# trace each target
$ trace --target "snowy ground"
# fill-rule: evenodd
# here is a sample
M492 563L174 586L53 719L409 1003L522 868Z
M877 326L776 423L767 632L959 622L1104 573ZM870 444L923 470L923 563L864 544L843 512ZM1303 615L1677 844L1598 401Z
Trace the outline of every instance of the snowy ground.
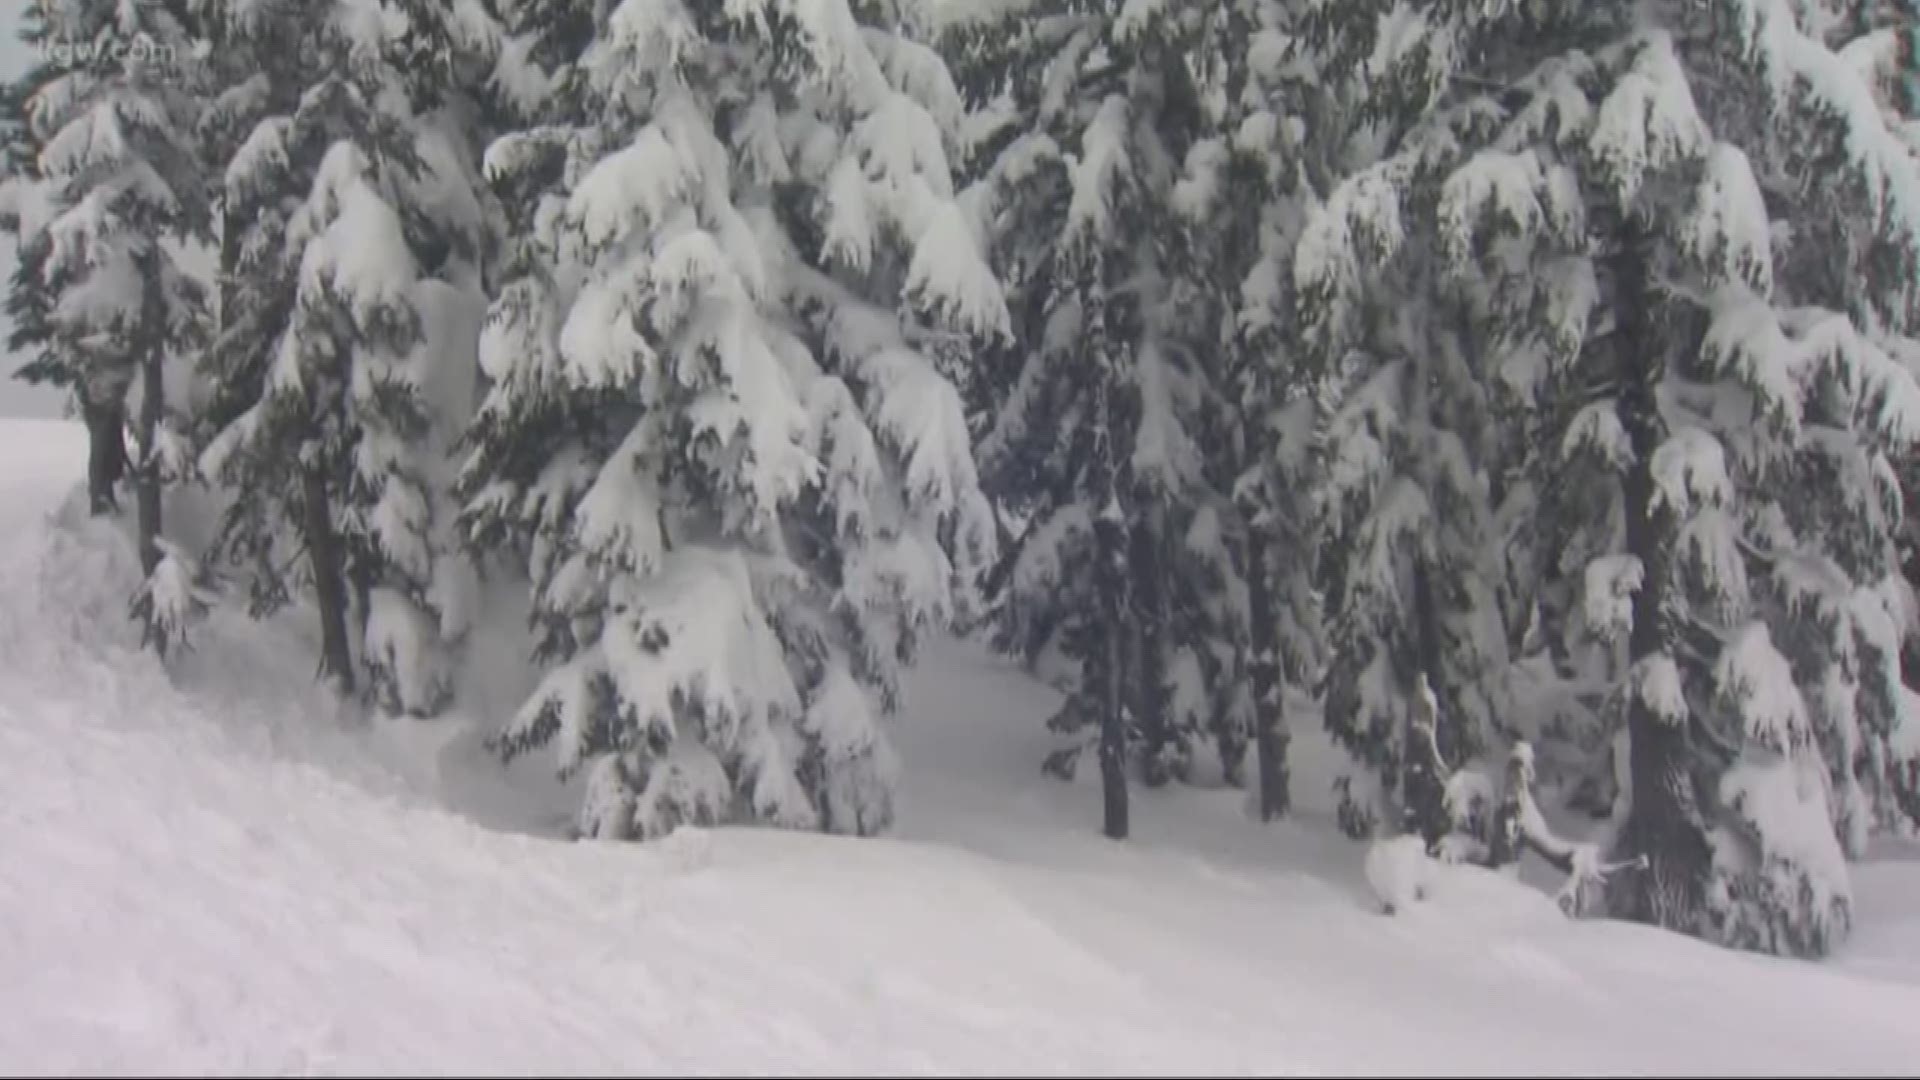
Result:
M1096 836L1097 798L1038 776L1047 692L959 645L939 650L919 677L900 734L910 801L897 839L864 841L746 831L686 834L649 846L571 844L531 835L566 809L529 781L543 760L503 781L458 721L346 729L307 692L313 654L286 630L229 624L172 679L134 653L109 543L46 528L78 478L83 440L71 425L0 423L0 1071L28 1072L934 1073L1905 1074L1920 1068L1920 853L1895 853L1859 872L1863 926L1847 955L1824 967L1741 956L1636 927L1564 921L1542 895L1482 874L1449 877L1435 900L1396 920L1372 912L1359 879L1362 853L1316 822L1260 829L1227 793L1182 791L1139 798L1136 842L1118 847ZM511 655L483 667L510 682Z

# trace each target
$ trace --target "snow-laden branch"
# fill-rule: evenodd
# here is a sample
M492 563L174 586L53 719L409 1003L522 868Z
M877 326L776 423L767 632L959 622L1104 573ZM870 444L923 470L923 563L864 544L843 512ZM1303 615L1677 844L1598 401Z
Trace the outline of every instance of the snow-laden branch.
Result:
M1496 819L1496 829L1511 830L1510 835L1568 877L1556 895L1558 905L1571 916L1579 911L1581 898L1589 886L1598 886L1610 875L1624 869L1644 869L1646 862L1644 854L1628 861L1606 862L1601 846L1593 843L1567 841L1553 832L1534 799L1532 788L1536 773L1533 748L1522 740L1510 752L1507 771L1507 788L1500 813Z
M1600 844L1567 840L1553 832L1532 793L1537 771L1531 744L1521 741L1512 746L1488 837L1457 829L1441 840L1439 855L1442 862L1473 864L1493 870L1511 864L1527 849L1568 876L1554 897L1559 907L1570 916L1580 913L1583 896L1615 872L1646 867L1644 855L1622 861L1608 861ZM1438 700L1424 671L1416 677L1412 723L1414 743L1408 752L1423 755L1436 776L1445 777L1449 804L1455 808L1471 802L1474 791L1485 797L1492 787L1483 776L1468 768L1454 769L1447 762L1437 739ZM1412 873L1402 865L1412 856L1406 849L1408 836L1377 841L1368 859L1368 873L1377 890L1388 889L1382 900L1390 909L1404 901L1407 889L1395 884Z

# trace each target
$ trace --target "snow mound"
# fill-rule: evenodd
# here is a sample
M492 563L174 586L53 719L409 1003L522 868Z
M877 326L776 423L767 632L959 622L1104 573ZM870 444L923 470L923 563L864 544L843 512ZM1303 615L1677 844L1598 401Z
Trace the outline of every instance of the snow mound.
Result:
M1369 846L1365 867L1368 882L1386 914L1395 914L1426 898L1434 876L1435 862L1428 854L1421 838L1417 836L1399 836L1373 841Z

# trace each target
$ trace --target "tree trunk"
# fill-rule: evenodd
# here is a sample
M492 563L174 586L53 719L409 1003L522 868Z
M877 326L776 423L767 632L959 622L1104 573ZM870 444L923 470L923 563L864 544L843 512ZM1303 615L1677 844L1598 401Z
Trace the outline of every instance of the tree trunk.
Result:
M1126 743L1123 681L1122 642L1126 633L1116 621L1109 626L1106 636L1106 666L1100 751L1103 797L1103 833L1116 841L1126 839L1130 831L1125 748Z
M232 327L234 301L241 250L241 230L236 227L235 216L230 206L223 206L220 217L220 242L216 324L223 333Z
M1259 811L1262 822L1283 817L1289 808L1289 779L1286 766L1287 734L1284 724L1284 697L1278 635L1277 616L1270 560L1255 540L1255 550L1249 552L1248 571L1251 655L1248 670L1251 686L1259 791Z
M1099 751L1103 793L1103 832L1110 839L1121 840L1129 836L1129 813L1126 764L1127 714L1126 643L1131 635L1127 620L1130 605L1127 600L1128 573L1125 528L1121 522L1103 514L1095 528L1103 580L1105 626L1103 630L1101 684L1101 727ZM1117 514L1117 507L1110 507L1106 514Z
M1131 530L1128 570L1134 599L1129 624L1136 650L1133 677L1130 681L1133 692L1132 714L1143 736L1144 781L1151 787L1161 787L1175 775L1168 763L1184 761L1167 705L1165 568L1160 555L1160 515L1156 507L1140 517Z
M1440 708L1426 720L1432 724L1432 737L1442 761L1434 762L1425 745L1426 736L1419 727L1420 703L1414 703L1404 741L1405 757L1403 787L1405 832L1422 836L1431 849L1451 830L1452 824L1446 805L1446 778L1437 771L1454 751L1456 741L1445 719L1453 710ZM1417 671L1414 692L1418 692L1418 678L1422 675L1437 699L1441 693L1443 652L1437 604L1432 591L1431 569L1424 554L1415 556L1412 573L1416 637Z
M365 657L367 635L371 614L371 593L373 586L372 578L363 565L356 565L355 569L348 575L351 587L352 635L350 639L350 656ZM355 560L356 564L361 564L363 560Z
M317 467L306 467L302 477L306 541L313 571L322 631L321 677L333 682L342 695L350 694L355 687L347 628L347 589L343 571L340 544L334 532L325 478Z
M1620 418L1635 458L1623 483L1626 551L1642 562L1642 585L1633 597L1629 680L1650 660L1674 655L1669 592L1676 524L1670 509L1656 507L1652 462L1665 434L1655 398L1664 368L1648 320L1647 266L1641 238L1631 226L1622 230L1619 249L1613 257ZM1626 696L1631 802L1621 841L1627 854L1646 856L1648 871L1621 876L1628 885L1625 916L1670 929L1694 931L1704 911L1704 891L1711 854L1690 768L1691 750L1688 725L1665 720L1646 704L1643 695L1630 689Z
M124 436L125 407L123 398L88 387L83 384L78 391L82 416L89 433L88 487L90 513L96 516L110 514L118 508L115 487L126 471L126 454Z
M137 423L136 437L142 458L134 467L137 507L138 544L143 573L151 576L161 560L158 540L162 530L161 480L155 445L165 405L161 354L155 349L143 362L143 382L141 408Z
M136 436L141 458L133 467L136 501L138 549L144 578L150 581L162 558L158 542L162 529L162 486L159 463L155 445L165 405L161 352L154 348L142 362L143 380L141 407L137 422ZM164 659L167 645L166 636L152 632L153 624L149 622L145 638Z

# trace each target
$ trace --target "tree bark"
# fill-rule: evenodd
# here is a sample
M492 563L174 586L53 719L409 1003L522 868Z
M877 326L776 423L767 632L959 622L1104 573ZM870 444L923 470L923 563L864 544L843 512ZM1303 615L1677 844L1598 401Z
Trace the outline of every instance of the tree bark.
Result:
M155 446L165 406L162 355L158 349L152 349L142 362L143 376L142 398L136 433L141 458L133 467L136 498L137 542L144 578L150 581L162 558L158 542L162 529L162 486L159 461ZM154 634L150 623L145 638L163 659L168 645L164 634Z
M1129 806L1125 760L1125 728L1122 651L1123 629L1116 623L1109 626L1106 636L1106 683L1099 752L1101 765L1103 800L1103 832L1109 839L1124 840L1130 833Z
M1127 722L1120 647L1126 631L1115 622L1106 633L1106 692L1100 720L1100 830L1111 840L1125 840L1130 827L1127 818Z
M230 206L223 206L220 216L220 238L217 324L223 332L231 327L233 302L241 248L238 230L235 226L235 216Z
M313 571L322 631L321 677L332 681L343 696L354 691L354 679L347 627L347 588L344 576L340 543L334 531L326 482L318 467L310 466L304 469L302 477L306 542Z
M1102 649L1100 758L1103 795L1103 832L1109 839L1122 840L1129 835L1129 798L1126 767L1127 715L1126 645L1129 637L1127 592L1128 574L1125 528L1121 522L1103 515L1095 527L1102 572L1104 620Z
M1439 773L1457 741L1445 719L1453 711L1442 707L1425 720L1432 725L1431 737L1441 760L1435 763L1425 751L1426 734L1420 720L1421 705L1417 700L1410 714L1404 741L1405 759L1403 786L1405 832L1421 835L1431 849L1451 830L1452 823L1446 805L1446 777ZM1413 691L1417 693L1421 675L1437 699L1441 693L1443 650L1429 563L1424 554L1415 556L1412 570L1417 662L1417 672Z
M357 565L348 575L350 586L350 609L353 615L349 655L366 656L366 642L371 613L371 595L373 580L363 564ZM355 560L356 564L361 564L362 560Z
M141 459L134 467L139 551L143 572L150 576L161 560L158 542L162 527L161 481L155 445L165 407L162 359L156 349L144 359L142 397L136 433Z
M1634 456L1623 486L1626 548L1642 564L1642 585L1633 597L1629 679L1635 678L1649 659L1672 656L1675 635L1669 594L1676 523L1671 510L1656 506L1652 461L1665 435L1655 396L1664 371L1648 319L1649 301L1644 240L1632 226L1626 226L1613 259L1620 418ZM1626 875L1625 916L1669 929L1692 931L1704 913L1706 874L1712 858L1691 772L1691 747L1687 722L1674 723L1646 705L1643 695L1630 689L1626 696L1631 803L1621 842L1627 854L1647 857L1647 872Z
M1270 561L1255 541L1255 550L1249 552L1248 573L1251 654L1248 667L1252 693L1253 718L1259 790L1259 813L1262 821L1271 821L1286 815L1290 802L1286 756L1288 737L1284 724L1284 699L1277 619Z
M1132 526L1128 564L1133 602L1129 625L1136 649L1132 686L1134 719L1143 736L1144 779L1149 787L1160 787L1174 777L1168 766L1169 753L1177 740L1167 708L1165 567L1160 556L1160 516L1156 509L1147 512Z
M113 513L118 506L115 488L126 472L126 455L124 435L125 411L124 398L87 387L83 383L78 392L82 417L89 433L88 487L90 513L96 516Z

